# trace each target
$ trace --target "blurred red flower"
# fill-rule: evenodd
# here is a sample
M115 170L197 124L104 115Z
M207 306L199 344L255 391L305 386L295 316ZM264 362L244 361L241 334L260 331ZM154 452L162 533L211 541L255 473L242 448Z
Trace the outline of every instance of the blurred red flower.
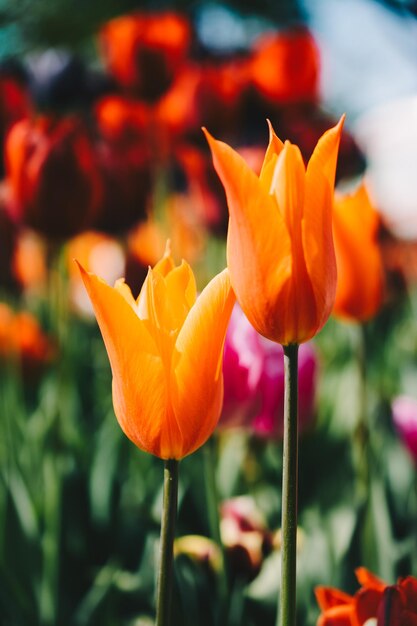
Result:
M252 83L259 92L267 99L281 104L303 101L313 101L317 98L319 67L319 61L318 50L311 34L305 28L283 32L273 35L268 34L260 37L255 43L252 59L250 65L250 75Z
M66 238L80 231L90 224L97 209L101 193L101 185L92 145L86 128L82 121L74 117L58 118L44 116L36 119L25 119L18 122L11 128L6 141L6 170L11 190L10 208L12 213L18 220L51 238Z
M197 109L199 116L199 126L204 126L210 128L214 134L220 134L225 137L239 136L244 126L244 112L245 98L249 84L248 60L244 57L234 57L226 60L206 62L201 66L201 76L196 95L197 101Z
M30 110L30 102L26 87L22 78L15 75L18 71L14 68L0 67L0 144L2 147L6 136L7 132L11 125L27 116ZM3 163L1 163L1 172L3 167Z
M121 86L129 90L137 96L149 102L155 102L166 92L172 83L177 72L187 57L191 41L191 27L185 16L170 12L162 13L136 13L113 19L104 26L99 37L100 48L109 72L114 76Z
M317 587L315 591L317 601L322 612L318 619L317 626L362 626L370 620L377 626L415 626L417 622L417 579L410 576L398 580L397 585L388 585L365 568L361 567L356 569L355 573L361 588L352 596L334 588L328 587Z

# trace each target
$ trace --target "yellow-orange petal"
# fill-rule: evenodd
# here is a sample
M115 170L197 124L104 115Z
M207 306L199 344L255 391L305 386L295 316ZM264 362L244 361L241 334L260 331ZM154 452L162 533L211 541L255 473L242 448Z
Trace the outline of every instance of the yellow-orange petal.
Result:
M137 309L137 303L133 296L130 287L126 283L124 278L120 278L115 281L114 289L120 293L126 301L133 309L136 313Z
M291 243L284 219L280 213L273 197L269 195L255 174L234 150L222 142L216 140L205 132L213 155L214 166L225 188L230 215L227 248L227 260L233 287L242 308L253 326L262 334L270 339L277 340L276 334L280 326L276 304L281 289L291 274Z
M344 117L338 123L334 128L329 130L321 137L307 166L303 227L303 246L307 270L314 293L318 315L316 333L320 330L327 320L331 312L335 298L337 275L332 230L332 212L335 174L338 152Z
M228 324L235 301L235 296L231 287L228 269L226 269L211 280L198 298L191 310L178 336L172 365L171 392L172 404L176 419L183 438L182 456L189 454L202 445L212 434L220 415L223 397L222 359L225 336Z
M175 455L181 444L181 437L168 411L168 388L167 379L160 354L154 341L133 309L120 292L110 287L103 281L79 266L84 283L93 305L110 361L113 377L113 400L116 416L123 431L139 448L167 459L163 454ZM169 433L170 443L161 440L161 432Z
M162 258L157 262L153 268L153 270L159 273L163 276L167 276L175 267L175 264L172 258L171 253L171 245L170 240L167 240L164 254Z
M166 319L166 325L170 324L173 329L178 329L182 326L191 307L195 303L197 295L195 277L188 263L183 260L182 263L166 276L165 281L165 303L164 312Z

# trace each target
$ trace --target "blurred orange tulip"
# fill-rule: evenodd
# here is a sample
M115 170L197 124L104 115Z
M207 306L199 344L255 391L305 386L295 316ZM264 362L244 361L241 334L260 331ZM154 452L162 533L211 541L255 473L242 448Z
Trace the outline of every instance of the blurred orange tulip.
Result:
M326 322L332 309L336 287L336 267L332 235L332 209L334 181L339 142L344 118L336 126L323 134L317 145L306 170L298 147L287 141L283 145L270 126L270 140L259 179L234 149L206 134L212 151L215 168L225 187L230 215L227 248L228 263L232 284L241 307L256 330L266 337L284 345L305 342L314 336Z
M124 88L133 89L137 96L151 102L158 100L170 86L178 70L186 59L191 41L191 26L184 16L171 12L159 13L135 13L119 17L110 21L105 25L100 34L100 43L105 62L109 70Z
M338 278L335 302L333 312L336 316L359 321L365 321L374 316L381 306L384 294L383 263L380 249L377 240L380 223L380 218L377 212L373 207L363 184L353 195L336 198L334 208L333 232L335 247Z
M80 268L86 288L92 301L109 357L113 375L113 402L116 415L122 430L138 447L163 459L180 459L204 444L213 431L219 418L223 398L222 353L227 326L235 300L227 269L216 276L196 300L196 288L194 276L186 261L176 268L168 249L164 256L149 273L136 302L128 286L121 279L113 289L97 277Z
M32 376L38 374L41 370L43 366L50 362L55 353L55 348L49 337L45 335L37 320L31 313L22 311L15 313L6 303L0 303L0 361L14 359L16 359L20 365L24 376Z

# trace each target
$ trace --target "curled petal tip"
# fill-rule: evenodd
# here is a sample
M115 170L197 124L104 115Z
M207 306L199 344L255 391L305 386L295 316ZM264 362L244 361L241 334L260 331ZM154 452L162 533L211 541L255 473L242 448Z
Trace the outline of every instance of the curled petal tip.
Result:
M163 256L166 257L170 257L172 253L171 244L171 240L168 238L166 242L164 254Z

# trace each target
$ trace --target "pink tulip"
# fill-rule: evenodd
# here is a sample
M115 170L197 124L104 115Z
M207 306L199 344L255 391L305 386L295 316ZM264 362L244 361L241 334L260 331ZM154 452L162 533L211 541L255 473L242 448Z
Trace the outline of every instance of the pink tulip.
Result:
M247 428L260 437L282 437L284 394L284 363L282 347L258 334L250 324L238 305L234 309L226 338L224 357L224 406L220 424L222 428L237 426ZM300 429L305 428L313 419L317 366L317 358L312 345L307 343L300 346L299 353L299 417Z
M410 453L416 465L417 465L417 400L407 396L398 396L392 403L392 411L393 421L397 431L403 443Z

